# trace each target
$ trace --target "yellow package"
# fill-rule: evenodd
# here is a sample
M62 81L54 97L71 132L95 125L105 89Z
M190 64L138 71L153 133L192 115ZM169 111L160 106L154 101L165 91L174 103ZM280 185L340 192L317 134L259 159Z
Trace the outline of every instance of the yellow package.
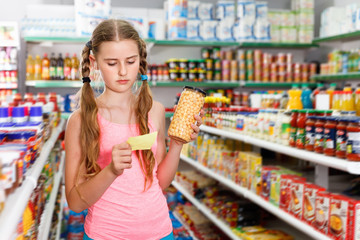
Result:
M256 154L250 154L249 157L250 164L249 177L249 181L248 179L249 185L249 190L256 193L258 195L260 195L261 189L261 176L262 162L262 158L260 155Z

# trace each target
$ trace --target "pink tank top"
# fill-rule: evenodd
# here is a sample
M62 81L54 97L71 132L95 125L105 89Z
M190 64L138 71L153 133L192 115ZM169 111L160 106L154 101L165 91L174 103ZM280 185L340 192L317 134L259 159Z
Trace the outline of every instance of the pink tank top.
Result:
M85 232L91 238L97 240L132 239L133 240L156 240L169 235L172 231L172 226L168 211L168 207L157 178L157 165L155 165L153 175L153 182L150 188L144 192L144 175L141 170L140 165L134 151L132 157L132 168L124 170L123 174L118 177L109 187L98 201L88 209L88 214L85 221ZM130 137L139 135L137 124L119 124L108 121L98 114L98 121L101 129L100 136L100 151L98 163L102 169L111 162L111 154L113 145L126 141ZM152 125L151 119L149 119L149 123L150 133L155 131ZM152 147L152 151L156 154L156 142Z

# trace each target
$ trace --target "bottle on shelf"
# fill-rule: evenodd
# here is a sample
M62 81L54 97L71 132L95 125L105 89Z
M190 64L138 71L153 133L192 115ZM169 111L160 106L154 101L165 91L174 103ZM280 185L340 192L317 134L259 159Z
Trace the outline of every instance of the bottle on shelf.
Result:
M47 53L45 53L43 58L42 61L42 70L41 79L44 80L50 80L50 60L48 58Z
M329 94L329 96L330 102L329 100L330 105L330 109L332 109L333 96L334 92L336 89L336 83L331 83L329 88L326 90L327 94Z
M324 86L324 84L322 83L318 83L316 88L314 89L312 95L313 103L313 107L315 110L316 106L316 96Z
M42 63L41 59L39 55L36 55L34 62L34 80L38 80L42 79Z
M64 74L64 58L63 60L62 55L63 54L59 53L59 56L57 60L57 65L56 69L57 79L59 80L63 80L65 79Z
M32 56L32 55L29 54L27 59L26 62L26 80L34 80L34 70L35 72L34 65L34 60Z
M289 100L287 104L287 110L298 109L303 109L303 105L301 101L301 97L302 91L299 89L298 84L293 84L292 89L288 90Z
M311 90L308 86L308 84L303 84L302 86L301 101L304 109L311 109L313 108L313 104L311 98L312 91Z
M56 80L57 78L57 71L56 73L57 67L57 61L55 57L55 53L51 53L50 64L50 79L52 80Z
M71 69L72 65L71 62L71 58L69 57L69 53L66 53L64 61L64 79L67 80L71 80Z
M71 59L71 80L78 80L79 78L79 61L76 55L75 53Z

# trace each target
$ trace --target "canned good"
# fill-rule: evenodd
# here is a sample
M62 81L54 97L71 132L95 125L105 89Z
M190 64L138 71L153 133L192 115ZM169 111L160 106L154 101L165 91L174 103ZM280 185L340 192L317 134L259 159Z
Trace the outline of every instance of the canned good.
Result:
M197 74L198 76L197 71L193 70L190 70L188 74L188 77L189 81L193 82L197 82L198 78L197 80Z
M257 61L261 62L262 60L262 51L260 50L254 50L254 61L256 62Z
M206 66L205 59L200 59L202 60L198 60L197 64L198 62L198 71L205 71L206 70Z
M169 77L170 81L179 81L179 71L171 69L169 71Z
M206 70L213 70L213 59L207 59L205 60L206 62Z
M198 71L198 81L201 82L205 80L206 78L206 71L204 70L200 70L202 71Z
M171 60L170 58L167 62L168 66L170 70L180 70L179 61L178 59L172 58Z
M189 72L191 70L197 70L198 68L198 60L188 60L188 68Z
M213 71L211 71L207 70L206 73L206 80L213 80Z
M211 58L212 54L212 49L208 48L202 48L201 51L201 55L203 59Z
M180 70L186 70L187 72L188 68L188 60L186 59L180 59L179 62L179 66Z
M280 64L285 64L286 62L286 54L284 53L279 53L277 56L277 62Z
M225 59L228 60L232 60L233 58L233 51L232 50L228 50L227 52L226 50L226 54Z
M184 70L180 70L180 72L179 81L183 81L188 80L188 71Z
M221 60L219 59L214 59L214 70L221 70Z
M293 56L292 53L287 53L286 56L286 62L287 64L291 64L293 60Z
M240 61L244 61L245 59L245 51L241 49L238 49L237 52L237 60Z
M214 72L214 76L213 77L215 81L220 81L221 79L221 71L217 70L215 71Z
M247 50L246 53L246 59L247 61L251 60L252 62L253 58L253 50Z
M240 70L238 74L239 78L239 80L246 80L246 71L244 70Z
M194 116L199 114L204 104L204 101L206 94L203 90L196 88L185 86L181 95L176 109L172 120L169 127L168 132L169 137L179 142L186 143L191 141L191 136L194 131L191 126L191 125L196 123Z
M159 80L158 75L158 67L156 65L152 65L150 66L151 72L151 81L157 81Z
M219 47L214 47L213 50L212 54L214 59L220 59L221 57L221 52Z

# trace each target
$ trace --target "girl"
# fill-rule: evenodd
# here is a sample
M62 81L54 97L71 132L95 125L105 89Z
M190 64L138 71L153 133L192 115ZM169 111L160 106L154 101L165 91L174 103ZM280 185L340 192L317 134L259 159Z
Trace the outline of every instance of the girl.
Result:
M146 45L132 26L124 20L106 20L99 24L94 31L91 38L82 51L82 73L84 85L81 90L80 108L72 114L68 122L65 139L66 159L65 179L66 195L69 206L73 211L78 212L88 209L88 214L85 221L85 230L84 239L108 240L123 239L143 240L148 239L173 239L171 222L169 217L167 204L162 190L169 186L177 170L182 144L172 140L167 154L165 146L165 113L164 108L160 103L153 101L147 79ZM158 131L157 140L150 150L132 151L127 141L128 137L146 134ZM98 70L105 84L105 88L102 94L96 98L90 85L90 68ZM198 125L192 125L193 131L192 140L196 139L201 122L202 112L200 116L194 116ZM139 74L143 80L137 95L133 93L132 86L136 83Z

